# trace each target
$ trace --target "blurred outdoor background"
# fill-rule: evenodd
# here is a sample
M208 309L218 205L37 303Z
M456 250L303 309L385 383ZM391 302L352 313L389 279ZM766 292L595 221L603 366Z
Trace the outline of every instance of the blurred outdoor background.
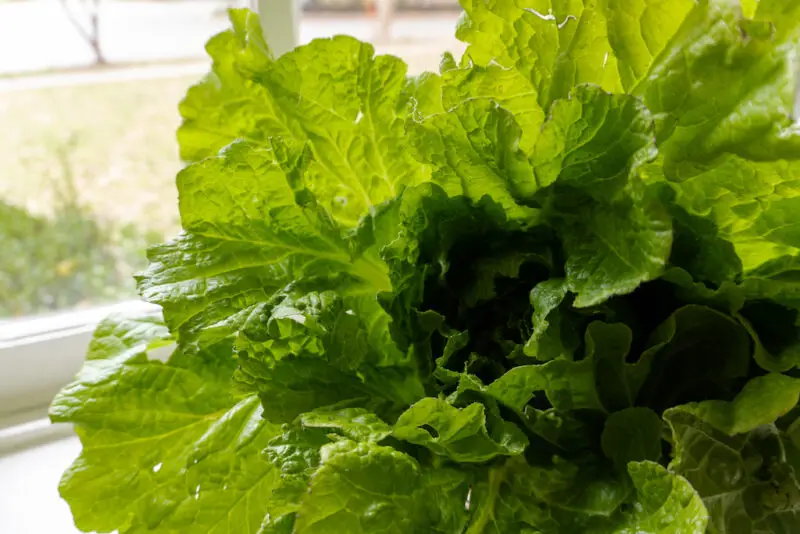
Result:
M178 231L174 177L180 166L174 132L179 124L177 106L184 93L210 66L204 55L204 41L227 26L226 8L247 6L243 2L211 0L0 0L0 244L0 320L124 300L136 296L131 275L145 266L144 248ZM394 0L390 17L370 0L307 0L303 1L299 41L343 33L374 42L379 53L390 53L406 59L411 74L436 68L442 51L463 49L452 36L459 13L457 0Z

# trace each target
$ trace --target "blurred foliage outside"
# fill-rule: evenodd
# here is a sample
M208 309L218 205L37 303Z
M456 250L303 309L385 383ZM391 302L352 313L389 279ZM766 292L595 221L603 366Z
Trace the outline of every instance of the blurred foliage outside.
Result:
M145 247L177 231L174 175L180 167L174 133L179 123L177 104L193 78L182 77L48 88L0 93L0 123L15 126L0 131L0 140L7 153L0 161L0 306L0 319L93 305L136 297L132 274L146 265Z

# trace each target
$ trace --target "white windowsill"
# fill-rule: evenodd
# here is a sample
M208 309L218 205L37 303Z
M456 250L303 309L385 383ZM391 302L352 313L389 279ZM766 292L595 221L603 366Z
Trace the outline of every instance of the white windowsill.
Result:
M59 478L79 454L81 445L70 424L50 424L47 413L50 401L59 389L71 381L82 365L94 329L103 318L113 313L158 314L160 308L138 301L134 301L82 311L68 312L45 317L0 322L0 482L0 534L80 534L74 525L69 507L58 494ZM164 347L150 356L164 360L172 347Z
M80 442L74 436L31 447L5 456L0 456L0 528L2 534L79 534L79 530L74 526L68 504L59 497L58 486L61 475L77 456L81 450Z
M102 319L113 313L158 313L158 307L139 301L131 301L113 305L30 318L17 319L0 322L0 455L45 441L59 438L72 433L69 425L50 425L47 419L47 409L52 398L60 389L72 380L82 365L93 331Z

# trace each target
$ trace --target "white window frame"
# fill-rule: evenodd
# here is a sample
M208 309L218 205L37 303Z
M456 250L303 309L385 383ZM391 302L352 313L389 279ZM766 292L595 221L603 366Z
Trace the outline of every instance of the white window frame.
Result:
M251 0L251 9L259 13L262 27L268 44L274 55L279 56L291 50L299 43L300 4L304 0Z
M113 305L20 319L0 320L0 454L6 453L70 434L72 430L69 425L51 425L47 419L48 406L54 395L74 378L83 363L93 331L102 319L113 313L158 313L158 307L139 301L129 301ZM297 46L299 32L299 0L248 0L250 7L259 12L267 41L274 54L280 55Z
M52 398L61 388L72 380L81 367L93 332L99 322L106 316L116 313L158 314L158 307L139 301L129 301L107 306L100 306L85 310L75 310L55 314L0 321L0 453L51 437L59 436L69 432L70 427L49 425L47 421L47 409Z

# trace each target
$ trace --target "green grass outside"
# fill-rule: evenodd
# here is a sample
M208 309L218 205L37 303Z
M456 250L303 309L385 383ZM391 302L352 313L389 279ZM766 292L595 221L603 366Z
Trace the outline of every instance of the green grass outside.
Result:
M123 224L136 222L144 231L173 232L177 222L175 176L180 167L175 132L180 122L176 106L196 77L164 79L148 79L91 85L79 85L0 93L0 145L5 155L0 160L0 198L27 209L36 214L52 215L54 201L67 172L72 173L79 201L101 220Z

